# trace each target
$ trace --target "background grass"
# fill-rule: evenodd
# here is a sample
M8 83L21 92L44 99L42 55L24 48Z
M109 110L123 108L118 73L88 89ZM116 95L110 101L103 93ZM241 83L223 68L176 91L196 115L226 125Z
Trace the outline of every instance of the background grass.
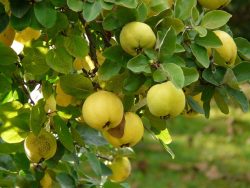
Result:
M194 188L198 187L221 188L250 188L250 113L246 114L241 113L240 109L231 109L230 115L226 116L222 115L215 107L211 113L211 119L209 120L201 116L194 118L186 118L181 116L175 119L168 121L168 129L172 136L173 141L170 145L175 154L175 159L172 159L170 155L164 150L158 142L152 139L151 135L146 135L143 142L135 148L136 155L136 159L132 159L133 163L133 171L129 181L133 188L176 188Z

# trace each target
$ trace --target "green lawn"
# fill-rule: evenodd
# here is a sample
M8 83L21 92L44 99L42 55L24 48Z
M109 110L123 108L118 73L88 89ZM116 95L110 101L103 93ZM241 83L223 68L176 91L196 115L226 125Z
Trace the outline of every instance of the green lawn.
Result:
M198 187L203 188L245 188L250 187L250 113L244 115L236 110L228 116L218 115L218 111L212 111L210 121L202 117L192 118L188 118L180 117L169 121L169 132L171 133L173 141L170 145L175 154L175 159L172 159L168 153L164 151L160 144L159 144L148 135L144 136L144 141L135 148L137 158L133 160L133 173L128 181L132 186L132 188L194 188Z

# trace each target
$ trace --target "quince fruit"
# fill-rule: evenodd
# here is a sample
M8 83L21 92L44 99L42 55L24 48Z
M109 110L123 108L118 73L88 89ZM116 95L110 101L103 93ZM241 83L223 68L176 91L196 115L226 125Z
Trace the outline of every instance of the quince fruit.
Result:
M170 81L167 81L167 82L155 85L150 88L147 94L147 104L150 112L154 115L160 117L175 117L182 113L184 109L185 105L185 95L182 89L176 88L174 84Z
M131 172L131 165L129 159L126 157L118 157L120 158L115 158L111 164L110 163L109 167L112 171L112 175L110 176L109 177L110 180L114 182L121 182L127 179Z
M60 106L65 107L69 106L72 102L73 100L73 96L66 94L62 89L59 82L58 81L56 88L56 94L57 92L56 99L56 104Z
M9 24L5 29L5 30L0 33L0 42L1 42L8 46L11 46L14 40L15 36L15 31Z
M93 62L90 56L89 55L84 58L76 58L73 63L73 68L76 70L81 70L83 69L87 71L88 72L94 69L95 67Z
M83 105L82 109L82 113L84 120L89 126L98 130L107 130L114 127L118 126L121 121L123 117L123 106L122 102L114 93L106 91L98 91L88 96Z
M223 7L227 5L232 1L230 0L198 0L199 4L205 8L210 9L212 10L217 9L221 7Z
M36 136L34 133L30 132L26 138L25 137L24 146L25 152L30 161L36 163L40 162L42 160L46 160L51 158L55 155L57 148L57 144L56 139L51 133L46 131L45 129L41 129L40 133Z
M41 188L52 188L52 179L49 173L46 171L43 177L40 181Z
M24 44L33 40L37 40L41 35L41 32L38 30L36 30L30 27L29 27L25 28L25 29L21 31L16 33L15 40L23 44Z
M225 61L228 66L233 66L235 62L237 55L237 47L233 39L229 34L225 32L220 30L213 31L220 40L221 40L222 44L222 46L213 49L225 60ZM212 53L208 51L208 53L209 53L211 54Z
M46 113L50 114L52 114L50 113L55 114L54 112L56 112L56 100L53 94L51 95L46 99L44 109Z
M135 56L139 54L143 49L153 48L155 45L156 41L156 37L153 31L150 27L150 26L144 23L140 22L130 22L123 27L120 34L120 44L124 51L133 56Z
M106 140L115 147L122 147L124 146L131 147L135 145L141 140L144 133L144 127L142 122L140 118L137 114L130 112L126 112L128 113L125 113L125 123L124 127L121 128L124 130L121 130L123 133L121 137L117 137L117 135L114 135L114 130L110 129L107 131L103 131L103 135ZM115 129L117 128L112 128Z

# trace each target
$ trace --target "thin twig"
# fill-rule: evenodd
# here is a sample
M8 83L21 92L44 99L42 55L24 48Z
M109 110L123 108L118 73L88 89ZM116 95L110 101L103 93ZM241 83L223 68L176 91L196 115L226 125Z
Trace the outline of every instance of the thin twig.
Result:
M32 98L31 99L30 93L27 88L28 87L24 81L23 83L23 80L19 77L15 75L14 76L14 77L17 82L22 88L22 90L27 97L30 101L31 104L34 105L35 105L35 103Z
M132 107L131 110L133 112L135 112L147 104L147 102L146 98L144 98L141 100Z
M99 65L96 53L96 46L93 38L91 33L89 25L87 24L85 19L83 17L81 13L79 13L78 16L81 22L85 28L85 30L89 43L90 50L89 55L90 55L92 60L93 60L95 67L92 72L94 75L98 70Z

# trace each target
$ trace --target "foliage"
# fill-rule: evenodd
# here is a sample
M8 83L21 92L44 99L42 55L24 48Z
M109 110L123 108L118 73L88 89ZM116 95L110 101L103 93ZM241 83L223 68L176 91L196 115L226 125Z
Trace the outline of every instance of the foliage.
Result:
M4 32L7 27L13 27L18 34L28 28L40 31L39 37L30 36L30 40L25 42L23 50L19 53L0 41L0 132L1 136L0 145L0 186L38 187L45 173L49 173L53 181L53 187L130 187L127 183L120 183L111 182L107 177L112 173L107 164L117 157L134 157L134 152L130 147L115 148L109 145L98 131L89 127L82 119L82 106L86 98L94 92L100 90L106 90L114 93L122 100L124 111L137 113L142 120L146 130L174 157L174 155L168 145L171 141L167 126L167 118L153 116L148 109L146 99L147 92L151 86L168 81L173 82L176 88L184 90L186 97L186 106L184 112L191 107L193 111L204 114L207 119L210 115L210 105L213 97L222 113L229 114L229 105L237 103L244 112L248 111L248 101L246 95L241 91L239 84L250 80L250 75L250 43L245 39L240 37L234 39L238 49L236 61L229 66L223 56L216 49L222 47L223 41L212 31L221 29L233 36L230 28L227 24L232 15L222 10L208 10L200 6L196 0L176 0L172 6L171 2L155 0L150 1L126 0L29 0L18 1L12 0L6 1L0 0L0 32ZM125 25L134 21L146 23L153 31L156 36L156 43L154 48L136 49L138 53L134 57L125 52L120 44L120 32ZM50 159L36 163L31 163L26 156L23 146L24 140L31 130L37 136L42 128L52 132L57 140L57 150L55 155ZM73 62L77 59L83 59L87 56L91 57L89 61L83 61L82 69L76 69ZM191 97L201 93L202 107ZM55 95L55 103L47 109L47 99L51 100ZM60 100L65 100L66 97L68 102L62 104Z

